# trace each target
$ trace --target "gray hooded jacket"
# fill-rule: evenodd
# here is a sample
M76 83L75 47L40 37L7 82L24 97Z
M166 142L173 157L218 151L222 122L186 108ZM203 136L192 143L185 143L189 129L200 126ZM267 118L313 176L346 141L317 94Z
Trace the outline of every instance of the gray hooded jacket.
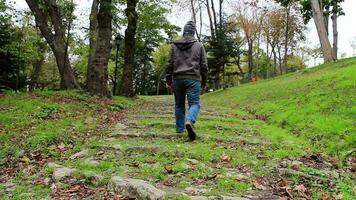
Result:
M206 52L204 46L193 37L191 36L184 36L180 40L173 42L168 60L166 71L166 80L168 84L172 84L172 80L185 79L201 80L201 85L205 87L207 79L208 66Z

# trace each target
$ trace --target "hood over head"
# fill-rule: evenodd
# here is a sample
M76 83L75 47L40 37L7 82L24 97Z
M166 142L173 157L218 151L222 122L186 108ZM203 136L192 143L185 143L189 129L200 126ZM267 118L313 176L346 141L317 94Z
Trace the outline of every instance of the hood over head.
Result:
M190 36L185 36L183 37L178 40L172 43L180 49L182 50L186 50L191 48L197 40L194 37Z

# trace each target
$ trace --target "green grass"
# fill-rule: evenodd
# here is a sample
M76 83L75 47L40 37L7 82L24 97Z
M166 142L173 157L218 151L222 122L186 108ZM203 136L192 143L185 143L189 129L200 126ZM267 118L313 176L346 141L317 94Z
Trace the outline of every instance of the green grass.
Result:
M117 111L110 108L118 104L120 109L129 108L135 104L132 100L122 97L116 97L107 105L102 104L100 99L86 95L87 94L75 91L39 91L34 93L8 93L1 97L0 106L1 110L0 115L0 147L0 159L10 154L14 155L18 151L22 149L35 149L44 150L52 145L57 145L61 143L68 143L79 142L80 137L89 130L94 129L104 122L99 113Z
M355 121L356 117L356 58L350 58L333 63L322 65L318 67L309 69L268 80L258 82L205 95L203 101L210 105L215 105L224 109L244 110L256 116L257 118L264 119L271 125L284 129L288 134L283 133L282 137L276 136L281 134L280 131L264 130L265 134L272 140L282 139L284 141L293 138L303 143L303 141L309 141L313 146L317 150L331 154L337 155L356 147Z

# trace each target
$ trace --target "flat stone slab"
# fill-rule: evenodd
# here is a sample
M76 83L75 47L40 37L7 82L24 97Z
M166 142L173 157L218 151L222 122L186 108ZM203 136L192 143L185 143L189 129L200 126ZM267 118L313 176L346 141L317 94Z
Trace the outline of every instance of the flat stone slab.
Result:
M106 144L102 146L104 149L116 151L123 151L123 147L119 144Z
M112 137L156 137L157 134L153 132L147 132L149 133L141 132L137 132L121 131L115 131L117 132L113 132L109 135Z
M89 150L85 149L86 150L83 150L74 154L69 158L71 159L76 159L83 158L89 155Z
M53 173L53 178L56 182L60 181L65 178L68 177L72 176L73 173L76 169L71 168L67 167L59 167L61 168L56 168Z
M133 151L144 152L153 153L157 153L162 150L166 148L160 145L143 145L141 146L132 146L128 147L126 151L132 152Z
M163 199L165 195L164 191L160 190L148 183L142 180L136 179L125 178L117 176L113 176L109 182L108 186L108 190L118 193L124 196L127 196L131 198L135 198L145 200L159 200Z
M117 123L114 128L115 131L120 131L128 129L127 128L127 126L126 125L121 123Z

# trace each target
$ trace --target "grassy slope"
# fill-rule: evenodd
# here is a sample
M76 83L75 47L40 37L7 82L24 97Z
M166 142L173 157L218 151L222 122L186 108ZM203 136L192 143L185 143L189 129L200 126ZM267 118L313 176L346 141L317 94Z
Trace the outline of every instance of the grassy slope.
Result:
M88 131L96 128L103 124L105 120L103 116L97 113L107 114L111 111L117 110L120 106L125 107L129 107L132 103L131 101L117 96L113 101L107 100L102 100L74 91L62 91L58 92L50 91L43 91L32 93L9 93L0 97L0 151L0 160L8 155L16 155L21 149L46 151L50 149L51 145L58 145L62 143L66 144L71 143L77 144L81 143L84 136Z
M344 152L356 147L356 131L355 127L356 111L356 58L350 58L330 64L322 65L318 67L283 76L273 79L245 85L206 95L203 100L208 104L217 105L223 109L234 109L240 113L240 109L253 114L258 118L284 129L300 138L308 140L313 146L314 150L334 155L339 155Z

